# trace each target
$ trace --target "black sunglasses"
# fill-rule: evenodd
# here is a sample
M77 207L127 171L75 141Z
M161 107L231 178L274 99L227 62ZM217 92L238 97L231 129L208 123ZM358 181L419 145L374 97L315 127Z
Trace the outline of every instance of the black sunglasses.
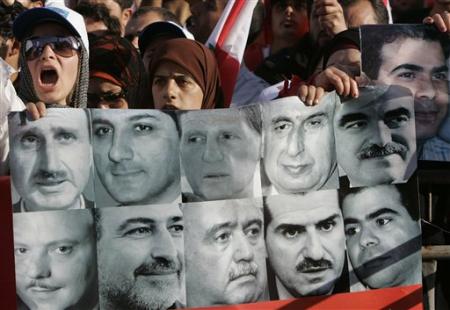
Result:
M75 37L71 36L58 37L56 36L45 36L43 37L33 37L25 40L25 56L28 61L34 60L40 56L47 45L49 45L54 52L58 55L66 58L74 56L81 48L81 44Z

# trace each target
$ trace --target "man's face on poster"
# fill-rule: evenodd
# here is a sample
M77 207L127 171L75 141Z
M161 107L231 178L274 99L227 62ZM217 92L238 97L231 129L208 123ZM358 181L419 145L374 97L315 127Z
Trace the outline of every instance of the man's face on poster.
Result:
M95 305L97 292L96 287L97 276L96 269L96 256L95 239L92 216L88 210L76 210L72 211L62 211L23 213L15 214L13 219L14 239L14 249L16 272L16 288L18 297L31 309L67 309L73 307L77 309L86 309Z
M94 159L96 170L101 181L108 192L115 200L124 205L144 203L160 203L159 199L171 190L180 192L179 187L179 139L175 123L169 115L157 110L125 110L121 111L99 110L92 110L93 120L93 127Z
M414 104L417 139L422 140L434 137L447 113L448 107L448 69L442 47L438 41L431 41L420 39L404 38L400 38L395 41L384 45L381 51L382 64L379 70L378 79L382 83L391 85L394 84L403 86L409 88L413 94L414 98Z
M281 193L290 194L319 189L323 187L336 167L336 161L334 147L333 122L334 104L330 102L324 102L314 107L307 107L297 100L290 102L284 102L280 104L267 104L263 106L264 128L264 147L263 162L266 173L273 186Z
M333 190L324 190L307 193L303 195L279 196L271 196L267 198L266 205L271 215L271 222L266 224L266 245L270 264L274 270L277 278L282 284L284 290L294 297L313 295L323 295L331 293L335 283L341 276L345 260L345 241L342 217L338 202L337 191Z
M416 152L414 122L413 99L407 89L391 86L389 90L383 95L375 91L364 93L358 99L343 103L336 113L335 124L336 147L338 162L347 174L350 181L354 186L365 186L385 183L400 182L407 179L409 173L413 171L410 166L414 163ZM402 91L402 95L395 95L398 91Z
M88 182L91 171L91 150L88 121L85 111L80 109L48 109L46 117L33 121L23 118L18 112L11 118L9 123L11 152L11 178L18 193L21 197L28 211L43 210L67 209L80 203L80 197Z
M183 263L183 216L177 204L165 205L136 206L124 208L102 208L100 212L100 224L101 230L98 242L99 282L101 305L124 309L128 308L167 309L181 299L181 287L184 280Z
M205 200L240 198L249 197L253 190L253 181L260 154L260 135L255 129L251 128L244 117L238 109L226 109L214 114L209 111L194 111L181 114L182 137L181 142L181 156L184 169L188 181L194 193Z
M255 201L245 200L229 200L225 201L186 205L184 210L186 225L186 231L185 242L186 246L187 298L189 307L247 303L261 300L266 286L267 277L265 267L265 261L266 255L262 229L263 221L262 209L254 205Z
M343 201L343 212L348 254L353 267L360 280L371 288L378 288L417 284L410 280L421 264L420 249L420 239L413 254L404 249L406 244L420 235L420 227L418 222L412 219L401 200L400 194L394 185L382 185L364 189L356 194L349 194Z

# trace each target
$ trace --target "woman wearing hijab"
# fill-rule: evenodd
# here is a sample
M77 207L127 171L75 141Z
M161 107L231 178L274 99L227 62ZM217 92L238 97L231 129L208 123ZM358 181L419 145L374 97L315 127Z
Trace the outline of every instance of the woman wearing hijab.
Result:
M144 66L138 52L128 40L114 35L107 35L103 36L94 36L90 37L90 59L89 63L90 75L88 94L88 108L101 108L105 109L114 108L119 108L123 109L132 108L143 108L150 105L146 91L144 88L147 84Z
M149 65L149 77L151 88L151 98L153 105L156 109L172 109L183 110L204 109L223 108L223 96L217 63L214 54L202 44L193 40L181 38L169 40L163 43L153 55Z

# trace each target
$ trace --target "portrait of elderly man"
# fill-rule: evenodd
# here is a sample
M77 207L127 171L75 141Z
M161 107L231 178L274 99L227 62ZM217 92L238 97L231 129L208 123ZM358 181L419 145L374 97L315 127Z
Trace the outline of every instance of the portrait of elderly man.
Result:
M408 88L394 85L384 86L380 86L361 88L359 98L344 101L337 110L334 122L336 142L337 162L345 172L352 186L370 186L387 183L401 183L408 179L417 167L413 96Z
M170 309L182 307L185 299L184 284L183 233L184 228L182 212L177 204L134 206L127 208L101 208L95 210L95 218L97 234L98 265L100 300L100 309L113 309L117 310L138 309Z
M25 112L14 113L9 116L11 172L11 178L13 185L13 196L16 190L20 200L12 206L16 212L71 209L93 207L93 203L83 197L83 192L93 191L88 182L92 174L92 153L88 117L86 111L81 109L67 109L53 108L47 110L46 117L36 120L31 120Z
M175 121L175 115L157 110L112 110L92 109L93 150L95 166L99 182L116 203L111 203L106 199L107 195L100 195L100 190L96 191L96 202L99 207L118 205L126 206L130 205L157 204L181 202L179 144L179 136Z
M344 226L338 200L337 190L324 190L322 191L314 191L296 195L281 195L265 197L264 204L265 238L270 267L269 277L270 295L271 299L283 299L296 298L304 296L323 295L348 291L349 280L346 266Z
M438 32L433 26L421 25L391 25L387 26L365 26L361 28L362 43L362 69L369 78L378 84L399 85L409 88L413 95L415 116L418 158L422 160L429 160L450 161L450 127L444 125L450 121L446 117L448 113L449 94L448 81L448 68L447 63L449 47L449 42L447 34Z
M259 166L261 142L261 120L260 109L258 105L251 105L246 107L218 110L206 110L182 112L178 112L178 118L181 129L181 159L185 175L189 186L182 188L186 202L227 199L250 198L258 195L257 193L260 189Z
M69 210L67 211L54 211L31 213L18 213L13 215L14 247L16 287L18 309L83 309L90 310L97 309L98 302L95 230L91 210Z
M355 274L361 283L370 289L410 285L421 283L421 232L419 219L418 194L416 185L415 192L411 190L417 179L412 178L408 184L390 185L379 185L372 187L353 188L342 194L342 206L348 255Z
M265 262L266 254L263 236L263 217L261 200L253 199L241 199L237 200L229 200L183 204L183 211L185 224L186 287L187 307L197 307L251 303L266 299L266 289L267 279Z
M264 195L283 194L293 194L313 190L338 188L338 178L334 137L333 130L333 118L335 107L336 97L335 93L330 93L324 97L319 105L312 107L305 106L297 97L290 97L269 102L263 105L263 122L264 134L263 167L270 185L264 187Z

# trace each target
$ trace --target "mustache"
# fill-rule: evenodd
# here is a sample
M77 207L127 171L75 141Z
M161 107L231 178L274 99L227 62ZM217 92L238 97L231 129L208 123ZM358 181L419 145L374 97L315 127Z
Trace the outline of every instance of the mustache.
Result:
M370 145L370 146L363 149L357 154L358 159L362 160L363 159L367 159L386 156L394 154L398 154L403 158L408 149L407 147L401 144L390 142L383 146L381 146L374 144Z
M305 258L305 259L298 264L297 264L296 268L297 272L305 273L312 272L323 269L330 269L334 266L333 265L329 260L323 259L318 260L314 260L310 258Z
M157 258L153 262L140 265L134 272L134 277L141 275L145 276L152 275L159 275L173 273L180 273L181 269L181 263L174 260L162 258Z
M42 169L37 171L33 177L35 181L40 182L49 182L47 181L56 182L62 181L66 179L67 179L67 174L66 172L62 170L54 171L42 170Z
M39 287L40 288L50 290L55 290L59 288L58 286L55 286L48 283L44 281L40 280L31 280L27 286L27 288Z
M232 281L240 277L250 275L256 276L258 272L258 265L254 262L242 262L236 265L237 266L232 267L229 273L229 281Z

